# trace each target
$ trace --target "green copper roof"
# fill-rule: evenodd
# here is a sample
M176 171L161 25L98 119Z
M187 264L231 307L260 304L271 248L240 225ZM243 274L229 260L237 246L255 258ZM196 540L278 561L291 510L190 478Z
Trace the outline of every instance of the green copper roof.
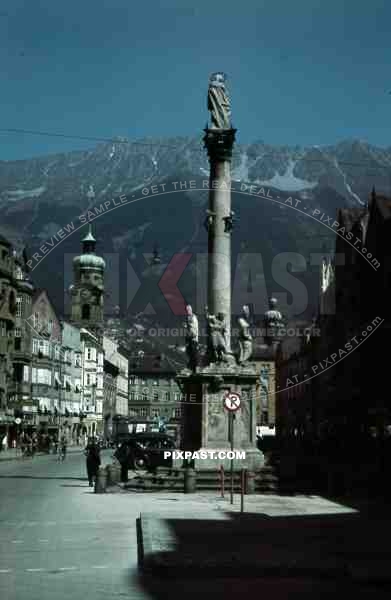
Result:
M75 257L72 263L80 268L86 268L99 269L104 270L106 265L104 259L94 254L87 253Z

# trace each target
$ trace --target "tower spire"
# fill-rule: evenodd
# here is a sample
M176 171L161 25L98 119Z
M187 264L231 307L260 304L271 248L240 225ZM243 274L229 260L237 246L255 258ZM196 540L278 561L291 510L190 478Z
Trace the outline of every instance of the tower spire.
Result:
M91 223L89 223L88 226L88 231L86 235L82 238L82 241L83 253L93 253L95 252L96 240L94 236L93 236Z

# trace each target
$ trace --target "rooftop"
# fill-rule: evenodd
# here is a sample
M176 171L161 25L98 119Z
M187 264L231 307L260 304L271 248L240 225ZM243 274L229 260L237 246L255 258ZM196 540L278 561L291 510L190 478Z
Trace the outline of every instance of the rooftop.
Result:
M177 372L177 368L172 363L168 357L162 354L145 354L138 356L137 354L133 354L129 360L129 369L131 373L143 373L150 374L168 373L173 375Z

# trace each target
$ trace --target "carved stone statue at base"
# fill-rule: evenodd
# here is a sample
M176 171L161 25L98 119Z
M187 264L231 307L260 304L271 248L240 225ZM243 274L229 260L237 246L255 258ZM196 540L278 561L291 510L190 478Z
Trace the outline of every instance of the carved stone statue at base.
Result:
M239 332L239 352L238 363L242 365L249 361L252 355L253 350L253 346L252 337L250 333L250 328L249 319L250 313L249 308L246 304L242 309L242 315L238 318Z
M226 330L224 314L220 313L216 316L209 313L206 307L206 315L208 327L208 359L210 363L215 363L226 362L227 359L226 354Z
M197 316L193 313L191 305L186 305L186 319L185 323L186 333L186 349L188 357L188 365L190 369L195 370L198 364L199 344L199 331L198 320Z

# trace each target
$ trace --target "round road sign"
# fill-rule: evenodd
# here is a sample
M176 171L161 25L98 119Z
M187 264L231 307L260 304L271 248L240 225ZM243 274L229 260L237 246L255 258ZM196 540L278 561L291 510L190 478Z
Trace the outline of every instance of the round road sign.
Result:
M230 392L228 393L227 393L224 399L224 407L229 411L233 412L237 411L240 407L241 402L239 393Z

